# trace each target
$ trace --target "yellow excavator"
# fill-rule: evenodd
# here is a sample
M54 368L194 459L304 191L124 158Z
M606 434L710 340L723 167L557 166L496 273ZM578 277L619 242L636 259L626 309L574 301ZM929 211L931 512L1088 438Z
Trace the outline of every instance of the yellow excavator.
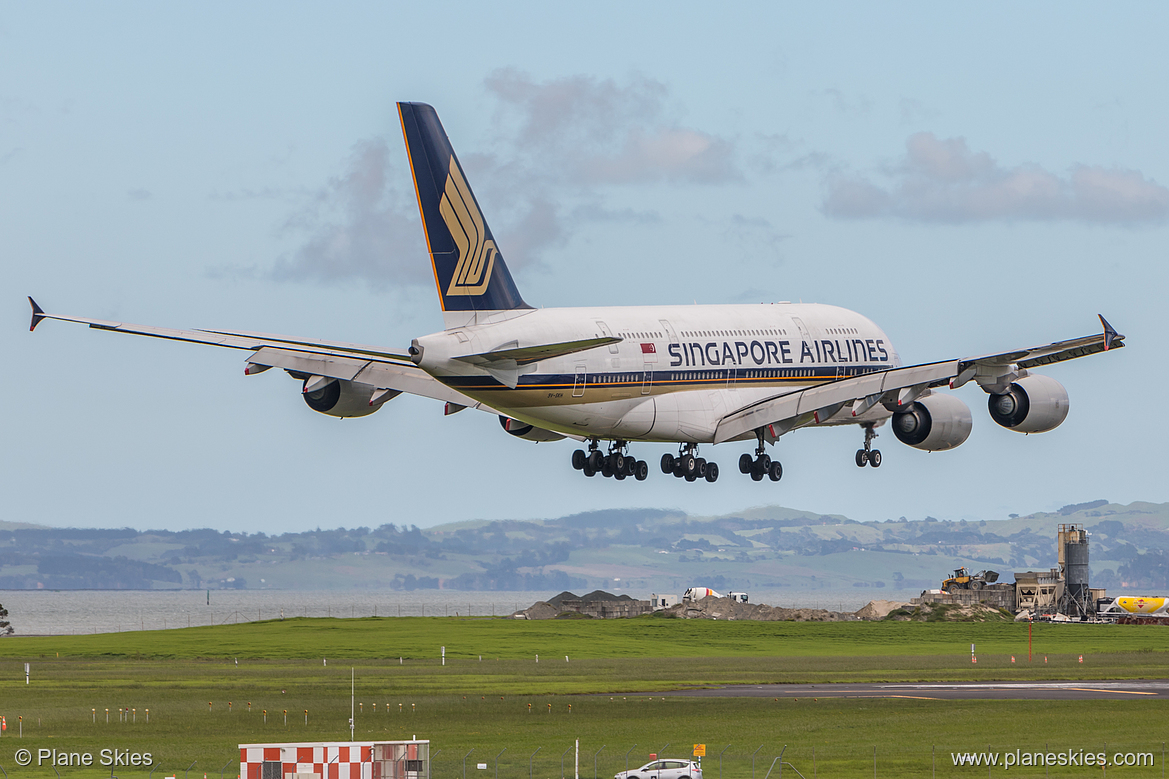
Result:
M964 589L979 590L983 589L987 584L996 582L999 575L994 571L986 570L971 574L966 567L960 567L954 571L953 575L944 581L941 588L944 592L951 593Z

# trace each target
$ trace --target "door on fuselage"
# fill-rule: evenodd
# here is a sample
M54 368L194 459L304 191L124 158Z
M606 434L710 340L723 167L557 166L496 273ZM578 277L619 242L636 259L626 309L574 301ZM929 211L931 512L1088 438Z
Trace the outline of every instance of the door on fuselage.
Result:
M572 395L575 398L583 397L587 381L587 367L583 364L578 364L575 369L575 377Z

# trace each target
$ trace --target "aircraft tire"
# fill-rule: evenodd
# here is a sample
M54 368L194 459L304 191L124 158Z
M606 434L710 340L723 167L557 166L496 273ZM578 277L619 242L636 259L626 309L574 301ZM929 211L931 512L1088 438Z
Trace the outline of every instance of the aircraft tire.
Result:
M670 474L674 472L675 457L670 453L668 452L663 454L661 460L661 469L664 474Z
M691 473L686 473L684 477L687 482L691 482L695 481L697 477L694 472L689 472Z
M703 478L705 477L708 465L707 461L703 458L696 458L696 474L697 478Z
M858 467L863 467L868 464L868 453L866 453L864 449L858 449L855 456L855 462Z
M882 460L881 451L873 449L868 455L868 461L871 466L875 468L880 467Z
M591 464L586 461L585 466L581 469L586 477L592 477L596 475L597 471L593 468Z
M773 461L768 470L768 475L772 482L778 482L782 477L782 467L781 463L777 461Z
M578 449L573 452L572 457L572 465L575 470L583 470L587 457L586 453L582 450Z
M710 462L706 464L706 468L705 477L708 482L713 483L717 481L719 473L719 468L717 463Z
M614 478L619 481L623 480L628 477L624 471L619 471L614 473Z
M753 461L750 455L744 452L739 459L739 469L741 473L745 475L750 473Z
M756 469L752 469L750 476L752 480L757 482L763 480L763 473Z
M587 462L589 463L595 472L601 472L604 459L604 457L599 451L594 451L589 454Z
M633 474L637 481L644 481L648 477L649 467L645 461L636 461Z
M611 466L614 473L624 473L626 468L627 458L622 452L617 452L612 455L613 461Z

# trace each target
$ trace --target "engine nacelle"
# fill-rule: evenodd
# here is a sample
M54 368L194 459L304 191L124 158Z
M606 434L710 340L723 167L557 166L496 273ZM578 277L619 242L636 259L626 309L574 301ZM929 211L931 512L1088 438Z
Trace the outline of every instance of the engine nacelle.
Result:
M943 451L957 447L966 441L972 429L972 415L966 404L954 396L941 394L931 394L915 401L907 411L894 414L891 421L893 431L898 440L912 447L927 451Z
M499 415L499 421L504 430L511 435L524 440L543 442L561 440L566 437L558 433L537 427L508 417L503 415Z
M1064 387L1057 381L1047 376L1032 374L1019 379L1011 385L1008 391L1002 394L991 394L988 399L989 414L997 424L1017 432L1028 433L1046 432L1059 426L1066 418L1070 408L1069 397Z
M315 411L328 415L341 418L366 416L379 410L385 402L400 393L396 392L383 393L371 406L377 388L364 384L359 384L346 380L335 380L323 387L302 394L307 405Z

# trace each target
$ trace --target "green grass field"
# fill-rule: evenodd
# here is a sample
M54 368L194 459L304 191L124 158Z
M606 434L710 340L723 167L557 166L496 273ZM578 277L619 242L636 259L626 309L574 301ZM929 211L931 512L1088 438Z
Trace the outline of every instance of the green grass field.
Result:
M739 623L655 619L535 622L496 620L397 618L348 620L306 619L164 631L61 637L19 637L0 640L0 708L10 727L0 739L0 765L12 779L56 776L51 766L16 767L16 748L99 754L105 748L153 753L155 776L182 774L192 760L191 776L236 776L239 742L349 740L350 668L356 677L357 738L430 738L436 778L462 779L462 758L470 749L468 776L493 779L497 753L499 777L526 778L532 753L532 777L559 778L561 755L581 738L581 777L592 777L595 752L598 777L635 766L670 742L666 755L685 756L695 742L708 744L705 779L719 779L719 751L726 779L751 777L751 753L759 779L780 751L805 776L872 776L875 747L878 776L930 776L933 747L938 776L980 776L983 769L953 767L949 752L1008 748L1155 751L1155 769L1112 769L1128 776L1161 776L1160 743L1169 737L1169 704L1159 700L1056 702L953 702L913 699L664 699L649 693L684 686L739 682L1076 678L1164 678L1169 676L1169 653L1160 628L1036 625L1033 638L1035 659L1028 665L1026 625L995 623ZM110 776L110 767L58 767L62 777ZM1051 769L1050 776L1097 776L1099 768ZM150 769L117 767L112 773L122 779L147 777ZM137 722L120 722L118 708L131 707ZM1011 769L1010 776L1044 776L1044 770ZM31 685L24 685L23 662L31 663ZM978 644L979 664L970 664L971 642ZM439 665L440 646L447 647L447 666ZM18 716L23 716L24 738L17 740Z

